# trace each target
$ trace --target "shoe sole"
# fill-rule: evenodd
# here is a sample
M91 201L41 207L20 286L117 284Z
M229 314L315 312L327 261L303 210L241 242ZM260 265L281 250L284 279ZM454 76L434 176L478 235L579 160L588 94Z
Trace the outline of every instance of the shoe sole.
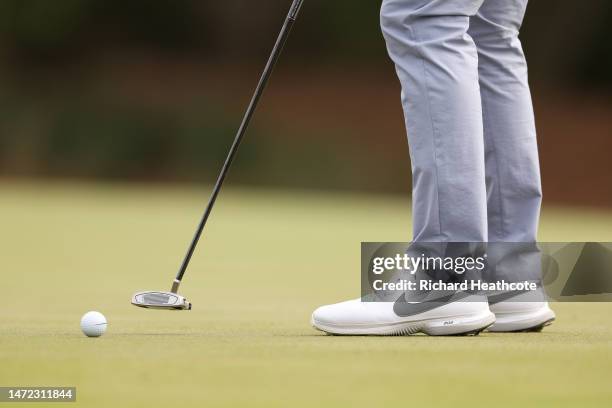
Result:
M488 328L487 330L491 332L505 332L509 333L526 332L541 332L543 328L552 324L556 317L554 312L547 306L546 306L539 309L525 313L513 314L497 314L495 323Z
M488 310L477 314L416 321L402 322L397 323L366 326L338 326L321 323L312 318L311 323L314 328L325 333L335 335L372 336L403 336L421 333L433 336L446 336L477 335L495 322L495 315Z

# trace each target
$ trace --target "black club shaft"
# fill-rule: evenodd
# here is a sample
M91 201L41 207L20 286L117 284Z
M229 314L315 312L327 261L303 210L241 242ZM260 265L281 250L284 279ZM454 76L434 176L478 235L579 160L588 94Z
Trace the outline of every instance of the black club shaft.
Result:
M227 174L250 123L259 102L275 66L281 54L283 48L287 40L301 8L303 0L294 0L261 77L246 111L229 152L211 194L209 201L175 279L173 283L171 291L176 293L189 264L215 203Z

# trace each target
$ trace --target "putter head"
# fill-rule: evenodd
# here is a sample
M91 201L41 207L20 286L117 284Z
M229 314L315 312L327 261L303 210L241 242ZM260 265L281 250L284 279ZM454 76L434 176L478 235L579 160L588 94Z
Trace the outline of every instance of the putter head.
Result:
M171 310L191 310L192 304L189 302L184 297L172 292L149 291L147 292L140 292L133 295L131 302L133 305L144 308Z

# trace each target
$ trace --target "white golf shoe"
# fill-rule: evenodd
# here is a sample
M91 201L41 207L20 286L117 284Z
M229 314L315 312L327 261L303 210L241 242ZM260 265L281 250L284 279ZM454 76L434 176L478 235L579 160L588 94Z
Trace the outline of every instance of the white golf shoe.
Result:
M330 334L341 335L406 335L418 333L424 333L430 335L459 335L478 334L495 322L495 316L489 309L486 297L478 296L464 296L461 301L447 302L365 302L358 299L320 307L313 312L311 322L314 328Z
M503 295L498 298L494 296L489 296L490 308L496 317L495 323L488 328L488 331L495 332L539 332L546 326L552 324L556 317L555 313L550 308L548 302L544 301L534 301L534 295L527 293L504 299Z

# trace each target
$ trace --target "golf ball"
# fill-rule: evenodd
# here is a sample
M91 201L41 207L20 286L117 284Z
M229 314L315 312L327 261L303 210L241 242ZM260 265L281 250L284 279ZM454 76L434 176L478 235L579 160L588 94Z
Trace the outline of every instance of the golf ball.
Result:
M81 329L86 336L91 337L98 337L104 334L106 330L107 326L107 321L105 317L102 313L95 311L90 311L83 315L80 323Z

